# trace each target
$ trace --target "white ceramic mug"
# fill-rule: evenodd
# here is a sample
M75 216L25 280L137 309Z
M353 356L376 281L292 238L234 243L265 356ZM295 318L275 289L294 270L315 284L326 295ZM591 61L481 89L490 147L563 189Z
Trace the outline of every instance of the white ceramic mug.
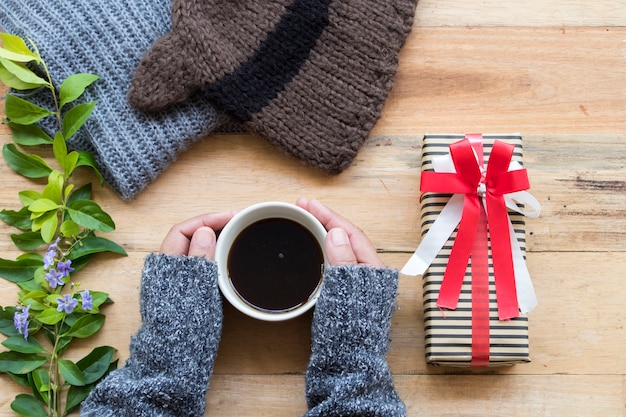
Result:
M265 202L250 206L236 214L226 225L220 233L217 242L215 259L218 266L218 283L221 291L225 298L238 310L251 317L268 321L278 321L290 319L302 314L313 307L320 293L324 270L328 264L324 248L324 241L327 232L319 220L307 211L295 205L282 202ZM273 310L261 308L248 301L237 291L229 274L229 254L238 237L250 226L270 219L283 219L290 220L304 227L312 236L316 240L323 257L323 263L320 267L319 283L305 301L291 308L279 310Z

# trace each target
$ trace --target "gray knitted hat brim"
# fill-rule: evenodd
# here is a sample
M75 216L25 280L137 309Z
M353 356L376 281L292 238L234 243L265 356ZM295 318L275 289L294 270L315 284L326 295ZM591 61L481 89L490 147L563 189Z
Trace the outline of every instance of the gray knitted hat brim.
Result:
M165 112L147 114L130 107L126 96L134 70L145 52L154 41L171 29L171 0L1 0L0 5L0 30L34 40L54 79L58 86L68 75L89 71L101 77L84 95L84 101L98 100L98 104L85 125L70 141L70 148L92 152L108 184L122 199L130 200L156 179L175 159L195 141L211 132L218 123L219 113L201 94L196 94Z
M147 111L159 111L174 103L183 102L196 90L201 89L221 108L239 118L251 129L285 151L308 163L329 173L339 173L349 165L380 116L397 68L399 52L411 28L416 0L373 1L314 1L300 0L223 2L191 0L173 0L173 30L154 44L135 72L129 96L132 105Z

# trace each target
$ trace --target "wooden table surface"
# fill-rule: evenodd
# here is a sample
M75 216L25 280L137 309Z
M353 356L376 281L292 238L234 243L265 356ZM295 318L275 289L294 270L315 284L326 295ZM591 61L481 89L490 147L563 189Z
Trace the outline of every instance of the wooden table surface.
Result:
M282 154L259 137L248 135L211 136L198 143L132 202L123 202L109 189L96 187L95 198L118 224L115 232L105 235L126 247L129 257L102 256L80 275L83 285L108 291L116 303L106 308L107 322L98 337L77 346L74 355L83 357L93 346L107 344L117 348L121 363L128 358L128 341L139 325L138 287L144 256L157 249L170 225L198 213L237 208L265 200L295 201L301 195L319 199L351 219L368 233L387 265L400 269L419 243L419 191L421 139L425 133L521 133L524 138L525 165L529 170L531 191L544 207L540 218L527 220L527 262L541 303L530 315L531 363L498 369L459 369L425 365L420 278L401 275L398 307L393 320L391 349L388 357L398 392L407 405L409 416L626 416L626 128L626 3L622 0L579 1L575 0L480 1L422 0L418 3L414 28L402 52L396 82L380 120L351 167L339 176L325 176ZM207 416L296 416L305 411L303 375L310 353L310 314L286 323L266 323L247 318L225 304L225 325L207 403ZM15 175L2 160L0 164L0 208L19 209L18 191L32 187L29 181ZM20 388L3 374L0 378L0 417L14 415L8 406ZM0 257L13 259L19 254L8 237L14 229L1 225ZM16 301L14 285L1 280L0 305L13 305ZM10 142L8 130L2 126L0 142Z

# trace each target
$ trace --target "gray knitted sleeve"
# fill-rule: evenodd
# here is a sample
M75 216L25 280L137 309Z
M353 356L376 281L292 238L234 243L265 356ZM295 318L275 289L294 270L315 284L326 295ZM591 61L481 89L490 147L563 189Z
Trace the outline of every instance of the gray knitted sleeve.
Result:
M406 415L405 405L396 393L386 358L389 342L391 319L394 308L398 282L398 272L390 269L375 269L364 266L329 267L326 274L323 289L315 308L312 329L312 353L306 374L306 393L308 410L304 417L327 416L389 416L397 417Z
M81 416L90 417L126 416L145 417L204 416L205 398L221 334L223 313L217 282L217 271L215 262L202 258L151 254L146 259L142 277L140 302L142 325L131 341L129 358L123 368L114 371L95 387L81 407Z

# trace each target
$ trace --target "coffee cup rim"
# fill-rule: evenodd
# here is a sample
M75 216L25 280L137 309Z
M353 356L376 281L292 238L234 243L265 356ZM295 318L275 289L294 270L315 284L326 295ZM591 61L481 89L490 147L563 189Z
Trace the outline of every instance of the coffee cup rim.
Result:
M320 282L316 289L309 299L301 305L289 310L275 312L259 310L242 300L233 287L228 276L227 263L229 249L237 235L246 227L260 220L271 218L283 218L297 222L309 230L319 242L324 258L324 268L329 267L324 247L324 242L327 232L319 220L306 210L296 205L278 201L268 201L251 205L236 213L220 232L216 245L215 259L218 271L218 285L223 295L231 305L241 312L251 317L266 321L284 321L302 315L314 306L321 291L323 276L320 278Z

